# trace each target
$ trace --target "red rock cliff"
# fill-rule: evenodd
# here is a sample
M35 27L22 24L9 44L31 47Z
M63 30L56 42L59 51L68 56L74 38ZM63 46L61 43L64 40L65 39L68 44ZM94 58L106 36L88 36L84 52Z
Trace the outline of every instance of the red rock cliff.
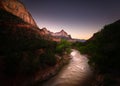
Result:
M17 0L0 0L0 9L2 9L6 10L6 11L11 13L16 16L22 18L20 19L24 19L22 20L36 27L37 26L34 20L31 15L25 7L22 2L21 2Z

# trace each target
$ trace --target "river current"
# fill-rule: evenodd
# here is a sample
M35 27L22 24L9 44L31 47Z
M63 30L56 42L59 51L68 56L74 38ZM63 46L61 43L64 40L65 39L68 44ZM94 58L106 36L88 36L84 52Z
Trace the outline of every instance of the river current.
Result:
M71 56L71 60L70 60L69 64L62 68L60 72L55 76L43 84L43 86L91 86L89 85L90 81L90 77L92 73L92 72L88 64L88 58L84 55L80 54L80 52L76 50L73 49L70 55Z

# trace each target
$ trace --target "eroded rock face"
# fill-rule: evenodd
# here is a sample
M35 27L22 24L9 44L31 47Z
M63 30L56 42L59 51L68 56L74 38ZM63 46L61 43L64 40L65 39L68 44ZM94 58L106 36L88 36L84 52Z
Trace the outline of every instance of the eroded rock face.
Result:
M55 32L55 33L50 31L45 28L42 28L41 31L42 33L43 31L43 35L47 34L45 35L51 35L51 36L59 38L63 38L72 39L70 34L69 36L68 33L63 30L62 30L59 32Z
M16 16L21 17L19 18L24 19L22 20L34 26L37 26L34 20L31 15L27 10L23 4L23 3L17 0L0 0L0 9L2 9L6 10L6 11L11 13Z

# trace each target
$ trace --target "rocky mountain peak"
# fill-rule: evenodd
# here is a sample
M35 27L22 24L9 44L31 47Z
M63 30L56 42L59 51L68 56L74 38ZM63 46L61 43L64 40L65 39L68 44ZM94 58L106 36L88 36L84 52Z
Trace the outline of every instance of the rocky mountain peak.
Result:
M62 29L59 33L63 35L68 35L67 32Z
M60 32L55 32L55 33L48 30L46 29L48 28L43 28L41 29L40 29L43 35L50 35L54 37L60 38L71 39L71 35L68 35L68 33L62 29Z
M24 21L32 25L33 26L37 27L37 26L34 20L31 15L25 7L23 3L18 0L0 0L0 9L2 9L20 18Z
M59 32L54 33L57 34L59 36L68 37L67 31L66 33L63 29Z
M65 32L63 29L59 32Z
M43 31L48 31L45 27L41 29L45 30Z
M51 33L51 32L44 27L44 28L41 29L41 30L43 33L43 35L47 35Z

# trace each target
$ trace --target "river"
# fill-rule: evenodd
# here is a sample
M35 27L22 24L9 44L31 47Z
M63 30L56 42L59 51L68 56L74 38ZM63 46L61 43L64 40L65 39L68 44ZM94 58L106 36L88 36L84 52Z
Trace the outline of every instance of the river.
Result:
M80 54L80 52L74 49L73 49L70 56L71 56L71 60L70 60L69 64L62 68L60 72L55 76L43 84L43 86L91 86L89 85L90 81L90 77L92 74L92 72L88 64L88 58L84 55Z

